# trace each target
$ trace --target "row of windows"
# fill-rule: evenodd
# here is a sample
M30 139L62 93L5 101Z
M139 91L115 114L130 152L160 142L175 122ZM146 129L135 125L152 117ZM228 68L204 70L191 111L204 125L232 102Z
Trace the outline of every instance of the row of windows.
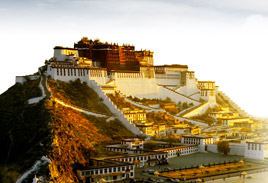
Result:
M248 144L248 150L257 150L257 145L258 147L259 145L259 149L258 150L261 151L261 144Z
M117 77L120 78L142 78L142 75L140 74L133 74L119 73L121 74L117 73Z
M80 76L86 76L84 75L88 74L88 70L86 69L60 69L62 68L58 69L57 67L57 75L64 76L77 76L75 75Z
M85 175L87 176L101 174L105 174L114 172L118 172L127 170L129 168L131 170L133 170L133 166L126 167L124 166L122 167L115 167L111 168L99 169L86 171L82 171L82 176L86 176Z
M144 160L148 160L156 158L158 159L165 158L168 156L166 155L150 155L149 157L147 156L141 156L129 158L125 158L115 159L113 160L118 160L124 162L126 161L131 162L138 160L142 160L140 161Z

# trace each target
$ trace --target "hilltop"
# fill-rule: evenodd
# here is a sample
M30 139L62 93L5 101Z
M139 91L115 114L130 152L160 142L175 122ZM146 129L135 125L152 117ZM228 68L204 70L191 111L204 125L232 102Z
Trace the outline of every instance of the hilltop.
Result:
M217 138L256 138L252 132L261 133L262 123L254 123L251 116L243 110L216 86L214 81L199 81L195 76L195 71L188 71L188 66L178 64L157 66L153 65L153 52L145 50L136 51L134 46L103 43L98 40L93 41L83 37L72 49L58 46L54 47L54 57L45 61L45 65L39 68L39 72L29 76L16 76L16 84L0 96L0 137L0 143L2 148L0 160L0 182L32 182L35 173L42 177L44 182L51 180L55 182L78 182L82 179L77 174L76 170L91 165L90 159L94 157L101 157L113 154L105 149L106 145L123 139L138 137L142 139L148 139L152 138L168 142L180 143L182 135L200 135L204 138L209 138L211 144L213 136ZM199 147L195 151L205 152L205 146Z

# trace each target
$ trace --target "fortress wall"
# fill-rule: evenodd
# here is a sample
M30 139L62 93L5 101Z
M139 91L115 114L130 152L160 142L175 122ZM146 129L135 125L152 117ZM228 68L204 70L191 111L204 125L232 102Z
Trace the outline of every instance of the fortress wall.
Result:
M88 80L87 82L88 84L99 96L100 97L103 99L103 103L107 106L112 113L116 115L116 116L125 127L134 134L139 135L144 135L135 125L131 124L130 123L124 116L124 114L118 109L117 108L112 102L104 93L95 81L91 80Z
M228 102L232 108L234 108L241 116L246 117L250 117L250 115L242 109L233 101L224 93L218 90L217 94L218 94L219 97L224 99L224 100L228 101Z
M158 93L158 88L156 83L154 79L142 78L116 78L114 82L117 89L125 95L128 96L135 96L141 98L148 98L150 99L155 98L159 98Z
M191 82L187 82L187 84L183 86L182 86L176 90L178 92L188 96L192 94L201 91L197 88L196 83Z
M168 72L170 73L160 74L155 74L155 78L157 83L163 85L174 85L179 86L181 81L181 77L179 72Z
M79 78L82 82L87 82L89 78L89 73L87 69L77 68L54 68L48 67L47 71L47 75L49 75L55 80L60 80L65 82L69 82L70 80L74 80L73 81Z
M245 146L243 145L231 145L230 143L230 153L228 154L233 155L235 155L244 156L245 152ZM207 151L209 151L215 153L219 153L217 149L217 144L207 144Z
M107 80L107 78L105 77L91 77L88 79L93 80L96 82L97 82L97 84L102 86L106 84Z
M162 99L166 99L167 97L171 98L172 101L176 103L178 103L180 101L182 103L187 102L188 104L193 103L195 105L199 105L200 103L184 96L172 91L173 90L170 90L164 87L160 86L159 89L159 97Z
M188 113L184 114L183 117L191 117L204 114L209 107L210 107L210 103L208 102L204 103L206 104L200 105L200 107L197 107L197 108L193 110Z
M207 151L215 153L218 153L217 146L217 144L207 144Z
M199 101L201 96L200 93L196 92L196 93L190 96L192 98Z
M175 116L175 118L180 120L181 121L187 121L193 123L193 124L202 126L207 127L208 125L208 124L196 121L197 120L188 119L190 118L179 117Z
M47 74L48 75L49 75L55 80L60 80L65 82L69 82L71 80L75 81L73 80L79 79L83 82L87 82L89 79L92 80L96 81L99 85L105 85L105 84L108 80L107 75L105 71L100 71L90 70L87 68L52 68L49 66L48 65Z
M92 80L96 81L98 84L99 85L105 85L108 80L107 75L107 71L105 70L94 69L90 69L89 72L89 79Z
M245 152L245 147L246 149L245 145L231 145L230 143L230 155L235 155L244 156Z
M180 84L180 80L176 79L170 79L160 78L162 79L158 78L155 78L157 84L164 85L174 85L179 86Z
M26 77L30 79L31 80L35 80L40 78L40 75L30 75L28 76L16 76L16 78L15 83L19 83L23 84L26 80Z

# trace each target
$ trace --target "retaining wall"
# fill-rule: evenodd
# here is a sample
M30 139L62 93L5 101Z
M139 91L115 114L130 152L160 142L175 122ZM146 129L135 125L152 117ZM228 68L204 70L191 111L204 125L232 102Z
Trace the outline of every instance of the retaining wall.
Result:
M103 100L103 102L109 109L120 121L128 130L137 135L144 135L145 137L145 134L138 129L135 125L131 124L130 123L124 116L124 115L113 103L105 94L98 85L95 81L91 80L90 80L86 82L88 83L88 84Z

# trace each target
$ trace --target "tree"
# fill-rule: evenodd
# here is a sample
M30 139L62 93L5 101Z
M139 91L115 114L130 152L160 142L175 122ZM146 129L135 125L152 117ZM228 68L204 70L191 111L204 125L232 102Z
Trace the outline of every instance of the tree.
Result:
M184 102L182 105L183 110L184 109L188 108L188 106L187 102Z
M156 141L152 140L149 141L149 142L145 144L146 149L148 149L153 150L158 148L158 143Z
M230 151L230 145L228 141L222 141L218 142L217 146L217 150L220 152L225 154L226 156Z

